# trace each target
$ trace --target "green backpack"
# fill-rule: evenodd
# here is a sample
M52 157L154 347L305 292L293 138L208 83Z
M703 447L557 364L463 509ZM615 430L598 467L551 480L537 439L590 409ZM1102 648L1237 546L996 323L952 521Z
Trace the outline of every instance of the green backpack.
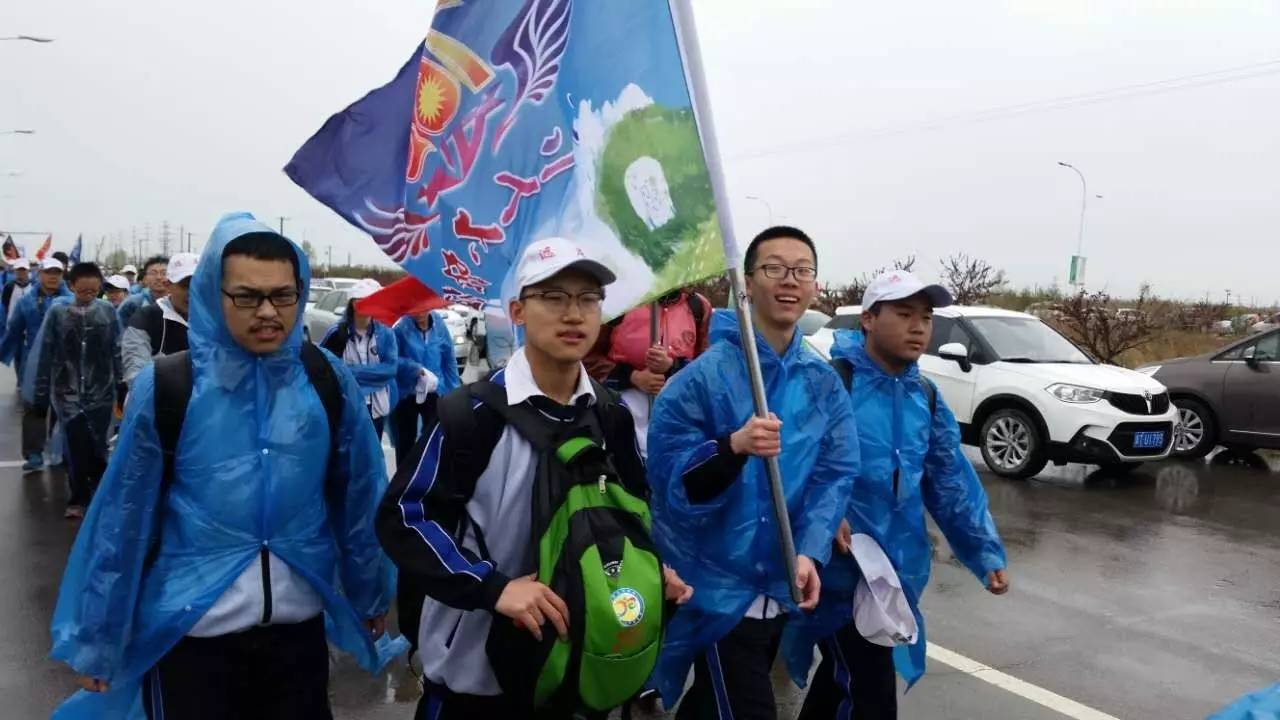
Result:
M530 546L526 567L536 568L537 578L565 601L569 611L569 641L561 641L548 622L541 642L506 618L495 616L487 643L487 654L503 692L522 705L552 712L603 711L620 706L642 689L657 663L665 617L662 565L651 535L651 520L647 502L624 487L606 449L611 417L629 414L612 392L592 381L598 402L572 422L551 421L528 403L509 406L504 386L482 380L459 389L441 399L438 408L439 421L447 437L476 437L473 405L479 401L500 415L530 443L536 454ZM474 528L482 555L489 556L478 528ZM485 463L458 458L464 467L483 467ZM461 454L486 452L485 448L461 448ZM498 568L513 577L522 569Z

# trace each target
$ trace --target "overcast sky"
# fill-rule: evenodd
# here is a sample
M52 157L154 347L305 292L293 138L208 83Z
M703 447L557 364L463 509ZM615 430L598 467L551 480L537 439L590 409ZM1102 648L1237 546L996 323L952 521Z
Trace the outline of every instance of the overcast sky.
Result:
M1006 269L1015 286L1061 284L1078 235L1080 179L1056 162L1069 161L1087 174L1091 199L1084 234L1090 284L1128 295L1146 280L1161 294L1188 297L1232 295L1270 305L1280 291L1280 3L1273 0L965 1L874 3L857 0L696 0L695 5L737 233L748 237L772 219L802 226L818 240L823 280L837 283L909 253L919 257L918 270L933 277L941 257L962 250ZM245 208L267 220L285 214L287 234L333 250L334 261L380 262L374 243L292 185L279 169L326 117L392 76L424 34L433 3L404 1L252 0L191 1L9 0L0 5L0 36L22 33L55 37L55 44L0 42L0 129L32 128L35 136L0 136L0 230L50 230L63 249L82 231L87 240L158 231L162 220L195 232L198 247L222 211ZM1118 88L1108 102L1048 102ZM1193 75L1180 83L1133 87Z

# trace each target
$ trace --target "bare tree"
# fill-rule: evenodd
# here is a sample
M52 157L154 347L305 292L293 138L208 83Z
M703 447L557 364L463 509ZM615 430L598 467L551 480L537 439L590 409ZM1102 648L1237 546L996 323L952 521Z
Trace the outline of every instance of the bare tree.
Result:
M1089 293L1083 291L1057 304L1055 308L1060 314L1056 322L1067 334L1100 362L1114 365L1123 353L1143 346L1153 339L1158 325L1153 321L1151 310L1155 303L1150 293L1150 288L1144 285L1138 298L1133 306L1122 309L1113 309L1111 296L1104 291Z
M985 302L993 292L1005 285L1006 279L1004 272L995 268L987 262L978 258L971 257L964 253L958 253L944 259L941 264L943 284L950 290L956 303L960 305L972 305Z

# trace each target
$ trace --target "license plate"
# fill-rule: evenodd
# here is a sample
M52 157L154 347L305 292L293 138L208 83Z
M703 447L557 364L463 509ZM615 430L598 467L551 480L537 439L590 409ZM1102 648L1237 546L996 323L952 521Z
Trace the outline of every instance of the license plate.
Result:
M1152 432L1136 432L1134 435L1133 447L1136 449L1157 449L1163 447L1165 439L1165 433L1161 431L1156 431Z

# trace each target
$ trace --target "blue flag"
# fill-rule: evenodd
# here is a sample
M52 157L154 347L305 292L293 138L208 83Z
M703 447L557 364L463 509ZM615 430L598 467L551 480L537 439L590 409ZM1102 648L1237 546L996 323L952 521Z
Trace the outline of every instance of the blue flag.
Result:
M449 302L500 308L511 295L511 267L525 244L544 237L563 236L592 247L593 254L617 271L620 281L611 287L606 312L611 315L725 270L725 259L709 175L670 5L656 0L495 0L487 3L446 0L439 3L429 34L392 80L332 117L297 152L284 170L299 186L370 235L384 253Z
M68 254L69 265L73 265L79 263L81 259L82 249L82 234L77 236L76 243Z

